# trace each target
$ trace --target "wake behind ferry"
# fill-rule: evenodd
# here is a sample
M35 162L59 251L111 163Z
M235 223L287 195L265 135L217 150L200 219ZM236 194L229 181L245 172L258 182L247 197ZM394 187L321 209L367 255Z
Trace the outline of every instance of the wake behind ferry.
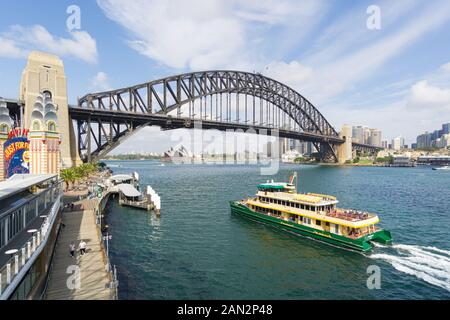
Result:
M344 248L366 252L373 248L372 241L387 244L393 242L389 231L381 229L375 225L380 221L376 214L354 210L337 208L338 201L335 196L311 193L298 193L293 182L296 177L295 173L288 183L270 181L257 186L258 191L255 197L242 200L230 202L231 210L234 213L302 235Z

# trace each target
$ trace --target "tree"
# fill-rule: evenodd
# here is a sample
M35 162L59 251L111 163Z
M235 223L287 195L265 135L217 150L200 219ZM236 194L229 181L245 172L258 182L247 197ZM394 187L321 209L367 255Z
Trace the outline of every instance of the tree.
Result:
M60 175L61 177L65 183L66 187L66 192L68 189L71 182L73 184L75 180L75 173L72 167L67 169L62 169Z

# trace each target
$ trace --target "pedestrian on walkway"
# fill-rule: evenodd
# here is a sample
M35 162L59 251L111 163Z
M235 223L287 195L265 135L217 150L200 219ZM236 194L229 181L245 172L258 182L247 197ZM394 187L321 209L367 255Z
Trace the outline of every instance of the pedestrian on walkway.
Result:
M75 245L72 241L69 246L70 254L73 259L75 256Z
M84 255L86 252L86 241L85 243L82 239L80 243L79 242L79 247L80 255Z

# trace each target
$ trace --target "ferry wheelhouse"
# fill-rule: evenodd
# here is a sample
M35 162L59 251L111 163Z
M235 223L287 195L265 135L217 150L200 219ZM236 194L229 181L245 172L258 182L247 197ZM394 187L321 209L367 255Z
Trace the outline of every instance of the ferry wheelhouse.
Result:
M381 229L376 225L380 220L376 214L354 210L337 208L338 201L335 196L311 193L297 193L292 176L290 183L269 182L258 185L258 191L255 197L239 201L230 201L231 212L262 222L277 226L289 231L308 237L323 241L337 246L360 251L368 251L373 248L372 241L386 244L392 242L390 231Z

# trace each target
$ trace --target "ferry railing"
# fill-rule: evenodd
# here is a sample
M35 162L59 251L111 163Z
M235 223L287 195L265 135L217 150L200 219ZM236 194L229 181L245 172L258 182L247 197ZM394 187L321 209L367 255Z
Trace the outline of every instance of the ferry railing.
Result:
M58 188L55 201L53 203L48 215L45 219L42 224L30 237L21 248L11 254L11 257L4 266L0 267L0 300L6 300L18 284L21 279L17 280L18 277L24 267L28 267L29 262L34 261L35 257L41 252L47 241L49 235L49 231L55 220L58 212L61 206L62 194L62 189Z

